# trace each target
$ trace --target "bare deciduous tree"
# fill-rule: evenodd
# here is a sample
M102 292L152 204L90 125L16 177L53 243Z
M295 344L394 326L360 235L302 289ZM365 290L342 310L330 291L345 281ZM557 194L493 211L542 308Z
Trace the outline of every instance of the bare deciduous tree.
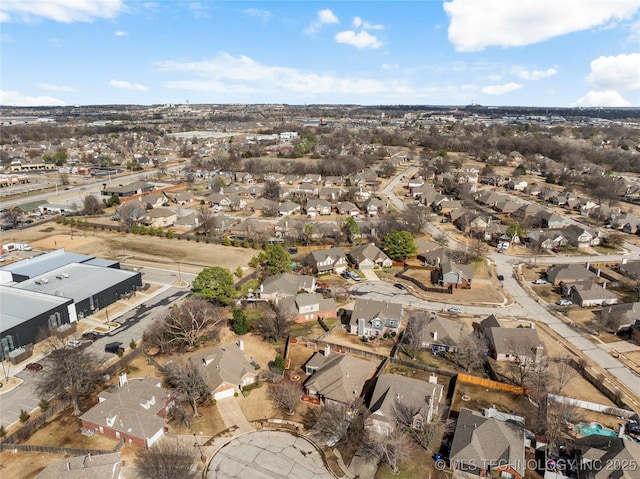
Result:
M427 332L427 327L430 321L428 313L424 314L417 314L409 318L402 337L402 350L413 359L415 359L426 338Z
M135 460L137 472L140 477L147 479L196 479L197 473L193 467L196 461L196 455L195 450L187 445L172 439L165 438L148 449L141 449L137 451Z
M201 205L197 207L196 217L198 224L198 230L202 232L205 236L209 236L214 226L214 210L205 205Z
M366 451L380 462L385 463L389 468L393 475L398 475L400 467L411 459L415 452L415 444L405 432L401 426L397 425L389 434L383 435L370 430L366 436Z
M453 360L461 366L468 372L472 369L482 365L486 359L484 354L487 350L487 343L486 339L482 334L475 331L471 331L461 335L458 345L457 352L452 354Z
M80 347L67 347L63 339L53 335L47 339L47 346L52 348L48 356L43 362L44 370L38 376L36 384L36 390L39 396L46 399L53 397L70 400L73 407L73 415L81 415L80 401L93 393L102 381L101 363L96 356L85 349Z
M420 231L428 225L430 220L430 209L423 206L416 205L410 204L412 205L406 205L402 212L402 217L403 229L410 231L413 235L420 233Z
M87 195L84 199L82 213L85 215L98 215L103 213L102 205L97 198L93 195Z
M554 389L557 394L561 394L565 387L578 375L578 371L575 370L568 359L569 358L558 358L554 360L552 374L555 385Z
M291 415L295 414L295 412L301 401L302 391L300 384L286 379L269 387L269 397L276 407L284 411L286 414Z
M176 396L177 400L186 402L191 406L194 416L199 417L198 405L202 404L209 398L210 392L200 368L200 365L195 364L190 361L182 362L174 361L166 364L159 369L164 378L166 383L173 391Z
M445 434L453 431L454 427L454 421L447 421L448 408L446 404L441 404L439 407L438 413L433 416L431 421L427 423L423 423L422 427L419 429L411 431L412 435L418 444L428 453L433 453L440 445Z
M277 341L286 337L292 325L292 320L291 315L277 304L273 304L271 309L265 310L262 318L254 323L256 328L265 339L270 339Z
M582 421L581 409L569 404L552 402L547 401L546 406L546 422L544 432L549 445L549 449L552 451L565 444L568 437L566 436L567 424L576 424Z
M171 310L163 319L171 343L193 347L196 341L208 331L213 339L217 338L218 331L224 318L220 308L201 298L191 298L186 300L179 306L175 305Z
M160 354L165 354L168 350L170 346L170 337L165 324L164 321L160 321L156 320L149 324L149 326L143 331L143 340L146 347L157 347Z

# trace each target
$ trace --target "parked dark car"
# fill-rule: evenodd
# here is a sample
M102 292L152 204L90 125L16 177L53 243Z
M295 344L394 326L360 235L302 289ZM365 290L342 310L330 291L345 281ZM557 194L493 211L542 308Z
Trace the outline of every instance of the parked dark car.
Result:
M105 352L116 354L120 354L124 353L124 349L121 345L121 343L115 342L113 343L109 343L105 345Z
M406 289L404 285L400 283L395 283L394 286L395 287L401 290L405 290Z
M83 334L82 334L81 338L84 339L92 341L94 341L98 339L98 334L94 332L87 332Z
M25 367L28 371L37 372L43 369L43 366L39 363L34 362L32 363L28 363Z
M499 274L498 276L497 274L497 279L500 281L504 281L505 278L504 275Z
M319 287L315 289L316 294L317 293L324 294L330 294L331 292L331 288Z

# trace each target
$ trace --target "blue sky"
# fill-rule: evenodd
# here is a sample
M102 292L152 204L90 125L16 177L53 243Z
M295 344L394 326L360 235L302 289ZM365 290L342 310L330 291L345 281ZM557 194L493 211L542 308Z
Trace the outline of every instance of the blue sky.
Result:
M312 1L63 0L2 0L0 7L0 104L18 106L93 104L230 103L467 105L473 102L484 105L558 106L640 106L640 0L534 0Z

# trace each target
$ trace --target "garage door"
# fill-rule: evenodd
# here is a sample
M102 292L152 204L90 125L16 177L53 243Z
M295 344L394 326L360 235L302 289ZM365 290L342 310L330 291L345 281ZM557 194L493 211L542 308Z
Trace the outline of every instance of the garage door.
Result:
M235 391L232 387L231 389L227 389L222 391L220 391L214 394L214 399L219 400L224 398L233 397Z

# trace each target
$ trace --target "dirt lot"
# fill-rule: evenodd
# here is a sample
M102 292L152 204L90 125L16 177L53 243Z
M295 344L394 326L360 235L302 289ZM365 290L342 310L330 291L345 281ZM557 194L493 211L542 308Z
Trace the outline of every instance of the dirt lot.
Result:
M50 221L30 228L3 233L3 242L20 241L28 242L35 250L48 251L64 247L67 251L135 264L149 265L177 271L177 261L180 262L181 271L196 274L208 266L220 266L234 270L239 266L246 266L251 257L256 254L256 250L198 242L112 232L107 230L89 229L85 233L74 228L72 235L70 227ZM14 259L25 256L23 252L19 252L7 258Z
M12 452L5 451L0 454L0 468L4 477L15 479L27 479L32 478L45 468L51 461L64 458L64 455L44 453L34 453L20 452L15 454Z

